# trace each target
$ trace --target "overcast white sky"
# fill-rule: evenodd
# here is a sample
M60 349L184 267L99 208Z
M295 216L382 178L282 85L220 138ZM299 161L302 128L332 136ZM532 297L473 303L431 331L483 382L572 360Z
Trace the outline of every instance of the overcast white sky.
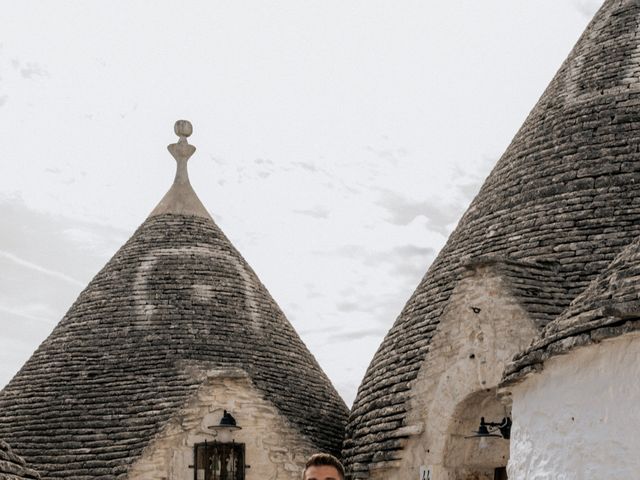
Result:
M0 357L0 388L10 379L61 318L82 289L155 206L172 182L175 164L165 148L176 140L172 130L175 119L188 118L195 127L190 141L199 149L189 163L193 185L204 204L261 278L349 405L375 350L491 168L505 148L602 1L598 0L305 1L299 0L222 2L218 1L0 1Z

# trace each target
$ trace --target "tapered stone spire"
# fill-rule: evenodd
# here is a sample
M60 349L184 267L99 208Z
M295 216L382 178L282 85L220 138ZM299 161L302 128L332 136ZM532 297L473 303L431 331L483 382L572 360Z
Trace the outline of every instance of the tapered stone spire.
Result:
M458 309L451 293L466 280L468 261L485 262L487 258L499 258L503 276L514 286L514 297L540 329L563 311L613 260L625 246L640 236L640 49L640 3L636 0L606 0L503 155L400 314L377 351L360 386L350 415L343 453L348 479L404 478L393 473L381 474L381 468L391 468L402 461L418 470L420 449L430 450L427 432L408 438L407 427L439 426L444 413L437 409L414 410L417 398L425 398L427 392L448 392L453 403L464 400L454 396L463 390L430 361L438 356L449 359L432 339L446 331L441 322ZM468 343L447 346L458 355ZM412 441L416 449L408 453L407 445ZM437 457L438 463L450 461Z
M176 175L172 186L148 217L169 213L183 215L191 215L209 218L211 217L191 186L188 174L187 162L196 150L195 146L189 144L187 138L192 134L193 128L190 122L186 120L178 120L174 126L174 130L179 139L177 143L171 144L167 147L169 151L176 161L177 165Z
M264 401L273 406L296 438L313 450L339 453L348 411L333 386L253 270L211 218L189 184L186 164L196 149L186 141L192 130L188 121L178 121L175 128L179 141L167 147L177 162L177 172L173 185L153 212L88 285L58 325L0 394L0 437L46 480L169 478L150 474L138 477L131 473L146 452L154 451L160 434L175 437L175 426L189 424L188 438L197 441L208 437L194 434L206 423L182 421L185 410L195 403L204 389L217 390L212 378L246 378ZM232 412L239 412L248 432L248 409L260 416L262 426L267 410L254 410L241 394ZM255 445L266 445L259 455L266 455L272 438L256 436ZM175 478L186 478L193 474L186 463L175 473ZM166 459L183 458L178 450L170 450ZM0 442L0 480L2 476L2 446Z

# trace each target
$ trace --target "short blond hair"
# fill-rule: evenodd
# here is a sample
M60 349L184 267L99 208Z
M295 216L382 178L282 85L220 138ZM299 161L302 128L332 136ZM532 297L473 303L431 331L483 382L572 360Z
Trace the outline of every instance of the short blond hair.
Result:
M305 464L305 468L302 474L302 480L305 480L306 473L307 469L313 466L331 466L335 468L338 472L340 476L341 480L345 480L345 471L343 466L341 462L334 456L330 454L326 453L316 453L311 456Z

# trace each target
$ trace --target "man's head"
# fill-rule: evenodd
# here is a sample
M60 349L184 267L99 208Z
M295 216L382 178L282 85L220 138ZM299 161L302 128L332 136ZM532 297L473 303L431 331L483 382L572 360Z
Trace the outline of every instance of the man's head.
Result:
M303 474L303 480L345 480L344 468L338 459L332 455L324 453L318 453L311 456L307 462Z

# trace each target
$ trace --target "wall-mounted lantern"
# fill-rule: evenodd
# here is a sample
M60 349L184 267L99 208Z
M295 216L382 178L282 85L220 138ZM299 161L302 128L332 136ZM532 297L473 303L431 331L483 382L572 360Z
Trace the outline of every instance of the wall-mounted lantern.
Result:
M496 437L505 439L509 439L512 422L510 418L508 417L503 418L501 422L486 422L484 417L481 417L480 425L477 431L473 432L475 434L466 438L481 438Z
M236 431L241 429L241 427L237 425L235 418L225 409L219 424L212 426L208 427L216 432L216 440L224 443L233 441L233 435Z
M245 471L248 467L245 463L245 444L233 441L233 434L241 428L230 413L224 410L224 414L217 425L208 427L216 432L216 439L212 442L205 441L194 446L194 480L245 480Z

